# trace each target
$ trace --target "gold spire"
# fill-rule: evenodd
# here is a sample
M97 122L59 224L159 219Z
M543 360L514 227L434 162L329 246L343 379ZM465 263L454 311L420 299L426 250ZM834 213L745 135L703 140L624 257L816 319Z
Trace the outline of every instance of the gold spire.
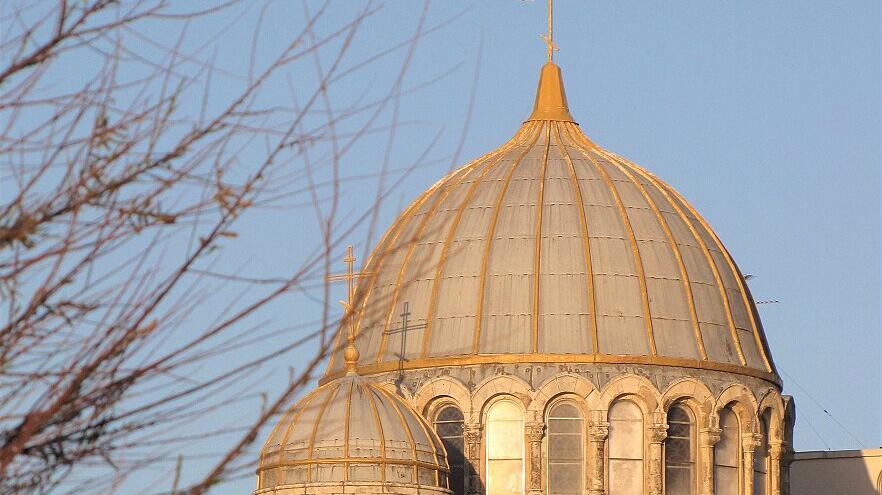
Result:
M542 67L533 112L527 120L532 121L548 120L552 121L575 122L569 111L560 68L552 62L548 62Z
M547 45L547 61L541 71L533 112L527 120L531 121L548 120L552 121L575 122L569 112L560 68L553 61L553 52L560 50L553 40L553 0L548 0L548 34L540 35Z

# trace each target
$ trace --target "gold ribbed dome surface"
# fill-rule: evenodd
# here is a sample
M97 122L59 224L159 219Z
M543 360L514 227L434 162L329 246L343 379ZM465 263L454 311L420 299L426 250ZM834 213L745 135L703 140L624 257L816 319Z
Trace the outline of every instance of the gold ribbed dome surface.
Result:
M358 366L361 374L447 365L514 362L635 363L681 366L741 373L778 382L753 300L736 265L710 226L679 193L644 169L591 143L570 116L558 67L550 63L544 66L533 114L510 141L443 178L414 201L385 234L367 262L356 291ZM329 363L329 378L343 373L342 345ZM402 308L406 302L409 310L407 331L402 331Z
M288 487L332 483L417 485L446 488L448 468L444 447L434 431L417 412L396 395L351 373L322 386L304 397L284 415L270 435L261 452L258 470L259 481L257 493Z

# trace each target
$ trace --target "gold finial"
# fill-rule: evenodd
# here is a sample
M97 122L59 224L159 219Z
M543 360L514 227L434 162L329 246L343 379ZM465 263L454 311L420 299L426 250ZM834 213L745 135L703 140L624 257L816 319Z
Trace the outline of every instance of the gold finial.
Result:
M347 248L346 255L343 260L347 267L346 273L328 276L327 281L338 281L343 280L347 281L348 290L347 295L347 301L338 301L344 307L344 319L347 323L347 345L344 351L344 356L347 374L356 374L357 363L359 358L359 352L355 345L355 329L354 306L355 286L354 282L356 278L365 275L365 273L355 273L354 268L354 264L356 260L353 253L353 248L350 244Z
M547 34L541 34L540 36L545 42L547 46L547 62L553 62L553 55L555 51L559 51L558 45L554 43L553 38L553 0L548 0L547 15L548 13L548 30Z
M575 122L569 112L560 68L552 62L548 62L542 67L533 111L527 121L550 121Z

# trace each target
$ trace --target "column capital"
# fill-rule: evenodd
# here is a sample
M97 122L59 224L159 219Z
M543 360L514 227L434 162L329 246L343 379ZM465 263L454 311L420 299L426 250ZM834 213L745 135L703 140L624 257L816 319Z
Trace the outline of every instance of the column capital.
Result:
M525 425L525 430L528 438L530 442L540 442L544 438L546 426L543 422L526 422Z
M591 440L596 442L605 441L609 434L609 423L605 421L594 423L589 425L588 430L588 434Z
M702 446L707 447L712 447L718 443L721 439L722 429L715 427L708 427L700 429L700 442Z
M743 433L742 436L742 447L745 452L755 452L756 449L762 445L763 436L758 433Z
M649 425L649 437L650 443L662 443L667 437L667 433L669 426L663 423L657 423Z
M784 442L778 441L773 441L769 443L769 452L770 456L774 459L781 459L784 455L787 449L787 447Z
M465 424L463 430L464 437L467 442L478 442L481 440L483 427L479 424Z

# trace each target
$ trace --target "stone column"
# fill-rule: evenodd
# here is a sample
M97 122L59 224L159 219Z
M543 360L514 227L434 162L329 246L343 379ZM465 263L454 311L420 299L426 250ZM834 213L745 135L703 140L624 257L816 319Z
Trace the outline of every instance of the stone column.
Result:
M653 422L649 427L649 495L662 495L664 490L663 485L663 443L667 436L668 425L666 423L666 419L663 413L656 413Z
M781 459L780 464L780 477L781 495L790 495L790 466L793 460L793 456L794 452L791 445L785 441L782 445Z
M471 495L479 495L484 492L480 477L481 450L482 434L482 426L479 424L466 424L464 427L464 437L466 445L466 454L468 462L470 466L467 483L467 493Z
M762 435L757 433L746 433L742 435L742 448L743 454L742 458L743 486L745 495L753 495L754 491L754 463L755 451L762 443Z
M606 420L605 415L605 411L592 411L591 423L588 428L588 434L590 445L590 453L591 469L589 473L588 493L591 495L605 495L605 483L606 473L605 450L606 442L609 432L609 424Z
M768 447L769 449L769 463L767 476L769 477L769 483L771 487L770 495L781 495L781 463L783 451L783 445L779 442L771 442Z
M714 425L706 428L701 429L699 438L700 446L700 451L699 466L701 471L700 478L700 495L714 495L714 450L715 446L721 439L722 430Z
M542 486L542 460L541 449L545 431L545 425L540 422L530 422L525 425L527 438L529 443L529 483L528 490L531 495L542 495L543 491Z

